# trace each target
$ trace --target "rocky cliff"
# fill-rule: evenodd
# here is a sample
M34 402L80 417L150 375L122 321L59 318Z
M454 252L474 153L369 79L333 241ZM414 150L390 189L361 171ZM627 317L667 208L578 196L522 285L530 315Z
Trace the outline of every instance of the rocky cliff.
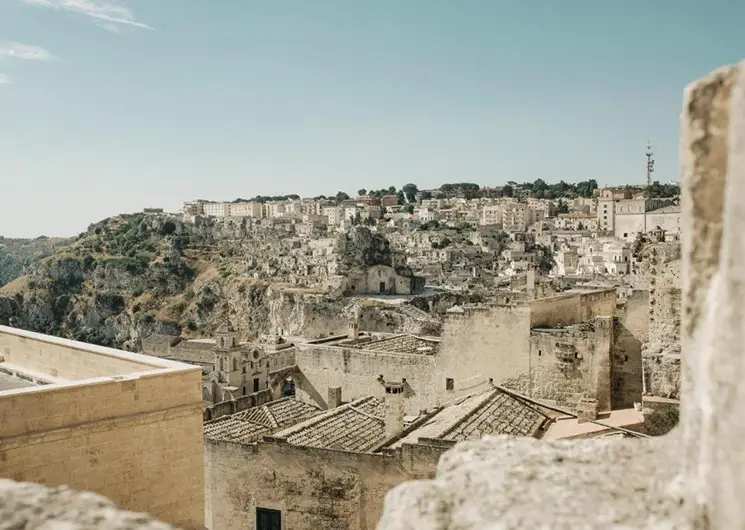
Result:
M186 224L175 218L139 214L118 216L96 223L66 246L58 248L51 256L31 265L26 274L0 288L0 323L98 344L138 350L141 339L154 332L195 337L211 335L227 317L247 341L275 329L290 335L317 337L346 332L348 307L360 301L331 297L319 286L327 275L323 265L334 255L326 252L305 259L307 244L297 240L289 227L265 229L238 222L221 223L202 219ZM378 331L428 333L437 331L424 312L406 311L372 302L361 305L363 329ZM349 235L342 261L345 266L391 260L385 239L363 231ZM337 243L328 248L337 253Z

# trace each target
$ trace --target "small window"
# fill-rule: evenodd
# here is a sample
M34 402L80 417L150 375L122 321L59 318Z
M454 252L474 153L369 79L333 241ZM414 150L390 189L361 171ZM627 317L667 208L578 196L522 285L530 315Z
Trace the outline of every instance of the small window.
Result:
M542 355L542 351L540 350L538 350L538 356L540 357Z
M256 530L281 530L281 511L262 508L256 508Z
M629 359L628 355L625 355L624 358L624 362L628 362L629 360Z
M446 390L450 390L450 391L454 390L454 379L450 378L446 378Z
M624 233L623 237L625 238L628 237L628 233Z

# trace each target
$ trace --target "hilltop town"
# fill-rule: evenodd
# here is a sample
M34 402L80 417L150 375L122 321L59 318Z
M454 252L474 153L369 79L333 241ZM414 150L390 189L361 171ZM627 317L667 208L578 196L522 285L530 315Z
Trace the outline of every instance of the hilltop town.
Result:
M545 440L585 438L637 438L665 434L677 423L680 392L680 264L681 212L677 185L598 187L594 180L550 185L541 181L484 188L472 183L448 184L434 190L419 190L416 185L303 199L296 195L223 201L189 200L178 213L154 207L94 223L82 234L23 264L0 290L0 322L6 355L0 359L1 389L20 389L85 377L126 374L132 361L151 368L154 397L158 393L157 370L173 371L172 378L183 378L200 415L179 424L185 456L190 438L204 440L205 478L185 499L205 491L204 516L210 529L239 528L373 528L382 510L385 491L407 480L432 477L441 454L458 442L500 433ZM175 523L203 517L177 500L156 506L127 489L128 503ZM56 343L53 366L34 365L32 352L22 344ZM41 479L43 473L18 470L25 481ZM114 486L102 490L114 499L124 498ZM118 361L93 361L97 355L110 355ZM69 338L78 350L65 350Z

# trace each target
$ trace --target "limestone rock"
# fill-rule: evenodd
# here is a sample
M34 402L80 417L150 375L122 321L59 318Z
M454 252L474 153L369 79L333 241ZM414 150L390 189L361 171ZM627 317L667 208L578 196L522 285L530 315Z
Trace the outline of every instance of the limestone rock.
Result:
M641 529L696 529L681 493L674 488L677 470L674 437L657 439L597 439L568 442L548 442L525 438L499 436L459 444L442 456L435 480L405 483L391 490L386 497L383 515L378 530L536 529L541 528L576 530L612 528Z
M88 492L77 492L66 486L50 488L41 485L28 483L18 483L10 480L0 479L0 530L90 530L95 529L118 530L170 530L174 527L152 519L148 515L122 511L112 502L104 497Z

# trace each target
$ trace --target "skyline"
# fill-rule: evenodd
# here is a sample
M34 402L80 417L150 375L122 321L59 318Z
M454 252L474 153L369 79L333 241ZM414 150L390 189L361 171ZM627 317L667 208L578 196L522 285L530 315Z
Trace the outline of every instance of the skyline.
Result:
M363 6L337 0L253 2L224 0L217 6L194 1L0 0L0 235L10 237L71 236L103 218L152 206L176 211L183 201L199 198L218 200L293 193L308 196L413 183L432 189L446 182L475 182L485 187L534 180L574 182L594 178L600 185L645 183L645 146L651 140L657 161L653 181L678 181L677 133L684 86L719 66L739 61L745 38L737 28L745 9L733 1L662 0L652 5L637 0L601 6L587 0L511 2L463 1L455 10L444 0L402 3L385 1Z

